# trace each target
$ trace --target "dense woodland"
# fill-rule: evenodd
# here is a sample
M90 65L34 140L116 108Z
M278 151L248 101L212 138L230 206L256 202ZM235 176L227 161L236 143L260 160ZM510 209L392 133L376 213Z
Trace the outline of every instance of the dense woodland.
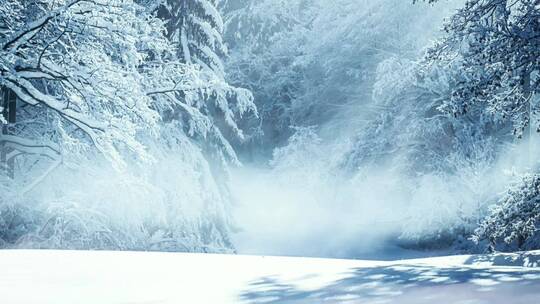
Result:
M229 183L237 167L258 167L290 187L305 188L307 193L326 188L323 205L358 212L358 225L366 225L364 206L388 222L388 232L380 235L403 247L477 252L540 249L540 177L538 173L540 80L540 1L536 0L375 0L0 0L0 78L2 114L0 195L0 247L147 250L203 252L236 252L232 236L243 225L232 216L237 205Z

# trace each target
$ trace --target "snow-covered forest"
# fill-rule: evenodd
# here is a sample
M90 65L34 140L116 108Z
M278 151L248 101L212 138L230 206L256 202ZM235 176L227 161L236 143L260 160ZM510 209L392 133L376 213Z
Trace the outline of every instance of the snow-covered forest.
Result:
M478 253L540 249L540 97L540 0L41 0L0 0L0 105L2 112L0 146L0 248L49 249L94 249L266 254L358 258L422 251L453 253Z

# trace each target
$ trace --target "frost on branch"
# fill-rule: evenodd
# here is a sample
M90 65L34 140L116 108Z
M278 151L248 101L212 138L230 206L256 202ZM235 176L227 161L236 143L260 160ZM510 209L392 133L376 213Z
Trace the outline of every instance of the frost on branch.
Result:
M208 13L191 12L186 17L211 40L208 45L190 36L191 60L187 60L178 50L178 41L167 35L173 29L142 1L122 0L90 0L24 1L0 0L0 86L15 93L17 97L17 121L1 139L21 153L16 157L17 175L15 181L5 180L6 195L2 197L0 219L11 221L24 232L4 239L5 246L73 248L155 249L198 251L231 251L232 246L228 238L230 221L228 213L229 197L224 179L219 175L230 163L237 163L236 155L226 136L231 134L241 139L243 132L238 122L245 113L256 113L250 92L230 86L225 82L217 61L202 63L209 58L219 59L208 50L220 47L220 17L214 7L203 1L194 1ZM129 182L134 188L125 188L124 193L142 191L145 195L105 197L99 192L115 184L118 190ZM152 222L151 212L137 218L133 211L160 209L165 214L169 212L176 217ZM156 169L186 171L180 176L174 175L165 182L155 184ZM201 54L197 52L194 44L200 45ZM94 186L95 193L85 193ZM208 15L213 21L200 19ZM130 201L131 209L122 203ZM189 202L194 206L189 213Z
M490 213L480 225L476 231L474 237L474 241L488 241L492 250L512 251L521 250L531 250L540 248L540 175L536 174L529 174L522 177L501 199L498 204L492 206Z
M540 81L538 74L540 67L540 45L538 39L540 32L540 12L536 1L530 0L470 0L449 19L444 28L446 35L429 50L427 58L434 63L457 63L461 72L460 78L452 90L452 97L444 106L445 110L455 116L462 115L479 108L491 114L496 120L511 122L514 126L514 134L520 138L528 135L528 128L538 129L539 125L533 125L531 118L538 110L534 109L535 97L539 90Z

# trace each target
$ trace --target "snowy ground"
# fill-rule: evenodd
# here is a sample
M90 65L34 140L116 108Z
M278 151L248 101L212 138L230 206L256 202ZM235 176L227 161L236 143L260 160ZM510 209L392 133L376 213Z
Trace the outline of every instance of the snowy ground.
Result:
M482 256L460 256L387 262L379 261L342 260L295 258L160 253L78 252L66 251L0 251L0 302L8 304L29 303L73 304L99 304L232 303L407 303L413 304L430 303L457 303L466 304L495 303L540 303L540 268L535 268L540 258L540 252L510 255Z

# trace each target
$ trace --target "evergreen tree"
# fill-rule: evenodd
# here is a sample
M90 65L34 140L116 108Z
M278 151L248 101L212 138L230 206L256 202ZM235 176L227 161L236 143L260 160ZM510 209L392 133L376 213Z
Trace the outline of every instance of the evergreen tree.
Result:
M221 15L217 8L218 0L151 0L149 3L151 8L157 11L157 15L160 19L164 20L167 31L167 37L177 45L179 58L185 63L195 63L213 71L217 75L224 77L224 70L221 58L226 52L226 48L222 40L223 22Z
M223 28L224 27L217 0L142 0L143 4L154 14L165 23L166 35L169 40L176 48L178 60L185 64L199 67L207 85L203 84L191 91L181 90L173 90L169 92L175 95L174 99L183 100L207 118L212 127L202 135L203 145L219 163L237 162L236 154L230 142L239 143L245 139L244 129L238 124L243 120L244 115L257 118L258 114L250 91L229 85L225 79L225 73L221 57L226 54L226 48L222 38ZM185 108L180 107L165 115L167 119L184 119ZM201 134L194 134L191 127L188 133L196 137ZM193 125L189 120L184 126ZM207 136L214 139L210 141L206 140Z

